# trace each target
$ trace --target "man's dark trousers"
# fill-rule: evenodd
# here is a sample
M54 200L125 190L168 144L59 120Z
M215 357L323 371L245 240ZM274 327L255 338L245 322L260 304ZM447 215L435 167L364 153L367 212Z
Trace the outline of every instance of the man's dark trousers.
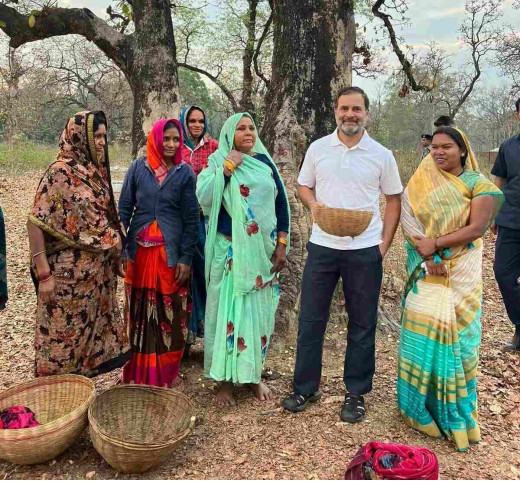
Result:
M520 326L520 284L517 283L520 276L520 230L498 226L498 234L496 244L495 260L494 265L495 276L498 283L509 318L515 326Z
M322 367L323 340L329 316L331 300L339 278L342 278L348 316L348 331L344 370L344 382L348 392L359 395L369 393L372 388L372 379L375 369L375 337L379 297L382 280L382 258L379 246L353 250L339 250L317 245L309 242L307 246L308 256L303 275L296 364L294 378L294 393L307 395L318 391Z

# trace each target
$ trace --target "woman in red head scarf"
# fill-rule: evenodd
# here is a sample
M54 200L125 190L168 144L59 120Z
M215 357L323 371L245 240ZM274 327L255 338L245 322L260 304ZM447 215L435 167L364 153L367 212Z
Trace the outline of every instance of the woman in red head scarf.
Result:
M188 331L187 319L190 308L188 301L188 282L193 256L196 248L199 213L195 190L195 176L191 168L182 161L182 127L176 119L156 121L147 139L147 156L134 161L126 175L119 203L121 219L128 231L126 250L128 261L125 282L126 301L125 308L125 318L132 351L132 360L124 367L123 382L170 387L177 377Z

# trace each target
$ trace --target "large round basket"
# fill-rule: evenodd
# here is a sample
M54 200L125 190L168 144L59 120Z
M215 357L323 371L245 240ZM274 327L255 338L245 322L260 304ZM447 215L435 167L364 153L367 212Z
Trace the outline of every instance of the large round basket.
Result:
M313 211L315 220L319 227L325 232L331 235L342 237L356 237L363 233L369 225L373 216L373 212L369 211L364 211L324 207L314 207Z
M71 374L44 377L12 387L0 394L0 412L12 406L22 405L31 409L40 425L32 428L18 429L0 429L0 457L16 464L33 464L45 462L55 457L67 449L78 437L86 427L88 422L87 413L89 403L95 398L95 387L93 382L86 377Z
M180 392L170 389L139 385L123 385L110 388L99 395L89 407L90 435L95 448L112 467L118 471L126 473L142 473L159 464L171 455L175 448L190 431L190 422L193 410L193 405L189 398Z

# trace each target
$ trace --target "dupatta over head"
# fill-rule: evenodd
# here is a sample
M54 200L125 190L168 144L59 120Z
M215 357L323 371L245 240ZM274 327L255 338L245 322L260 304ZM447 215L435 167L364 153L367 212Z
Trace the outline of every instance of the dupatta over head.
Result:
M169 170L164 160L163 138L164 134L164 129L167 123L173 123L179 132L180 138L179 146L174 155L174 165L176 166L180 164L182 160L183 134L182 126L178 120L174 119L162 119L155 122L147 138L147 160L154 172L159 183L161 185Z
M32 222L53 238L52 245L47 246L47 255L69 246L96 253L114 248L123 237L114 198L111 181L107 142L105 145L104 159L98 160L96 156L94 138L94 116L100 113L107 125L104 113L97 111L84 111L76 114L68 121L60 137L58 156L43 175L37 190L33 207L29 217Z
M196 105L187 105L182 109L181 114L179 119L182 126L184 137L184 142L186 146L190 148L190 150L194 150L197 145L193 142L197 142L201 138L205 136L208 131L208 122L206 114L204 110L200 107ZM201 135L199 139L193 139L191 135L189 130L188 119L189 115L192 110L198 110L203 113L204 119L204 127Z

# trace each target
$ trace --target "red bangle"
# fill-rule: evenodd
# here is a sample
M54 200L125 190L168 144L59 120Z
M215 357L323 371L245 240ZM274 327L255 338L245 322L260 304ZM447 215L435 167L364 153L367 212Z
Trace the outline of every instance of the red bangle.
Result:
M38 281L40 282L44 282L48 280L52 277L52 274L49 270L49 272L43 275L39 275L38 277Z

